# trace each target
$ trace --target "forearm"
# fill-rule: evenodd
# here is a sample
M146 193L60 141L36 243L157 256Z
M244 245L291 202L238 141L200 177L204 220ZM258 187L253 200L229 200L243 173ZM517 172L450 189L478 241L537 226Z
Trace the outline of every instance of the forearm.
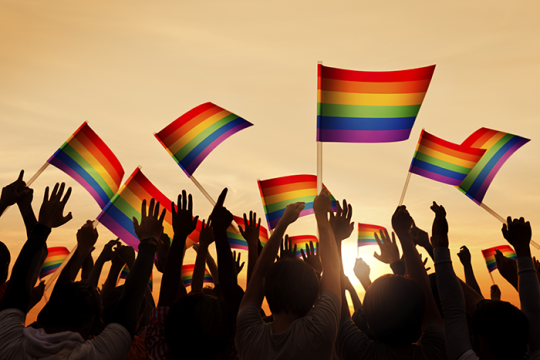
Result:
M479 285L476 280L472 266L469 262L468 264L464 265L464 269L465 279L466 284L476 291L478 294L482 295Z
M75 252L66 265L62 271L58 279L57 283L73 282L75 279L87 254L86 252L81 252L78 247Z
M107 297L110 293L116 286L118 281L119 276L124 265L125 264L119 263L113 263L110 269L109 273L105 282L102 287L101 291L101 295L102 299L106 299Z
M142 242L139 248L139 254L127 278L119 301L114 312L111 322L119 323L125 327L133 336L136 329L136 325L139 317L140 310L149 279L152 271L155 255L157 248L150 244Z
M248 244L248 261L247 284L249 284L249 282L252 276L255 265L258 259L258 245L259 241L257 238L257 242L253 244Z
M218 263L218 274L220 282L220 288L223 299L228 305L231 311L235 312L238 310L239 302L237 287L237 274L234 265L233 258L225 229L222 231L214 229L214 235L217 253Z
M362 309L362 304L360 299L354 287L349 283L346 288L348 291L351 297L351 299L353 303L354 310L356 311L360 309ZM343 299L346 299L343 294Z
M19 210L23 219L28 237L29 237L33 229L37 224L37 220L33 210L31 206L31 204L20 204L18 203Z
M531 353L532 353L540 349L540 287L534 266L530 256L518 256L519 282L519 294L522 310L526 315L529 321L529 345Z
M33 272L32 262L38 262L41 257L43 247L46 246L46 241L52 229L42 225L36 225L33 230L32 233L22 248L13 268L11 277L8 286L0 304L0 311L10 308L14 308L26 313L28 309L30 294L34 284L31 284Z
M219 284L219 280L218 269L217 265L214 259L210 253L208 252L207 256L206 257L206 263L209 269L214 285L215 285Z
M429 243L425 244L421 246L426 250L433 261L434 261L434 251L432 245Z
M94 266L87 280L87 283L92 286L96 288L98 287L99 278L101 274L103 266L105 262L104 258L98 257Z
M446 332L446 347L449 360L456 359L468 350L472 348L471 346L465 309L465 302L460 284L454 272L448 248L438 248L434 250L437 285L440 300L444 316L444 321Z
M321 278L321 291L328 290L334 292L341 299L340 283L342 270L341 260L332 229L327 218L327 214L324 215L316 216L319 234L319 241L320 257L323 270L323 274Z
M405 276L406 272L406 269L405 264L402 260L398 260L398 261L393 262L390 266L394 274L397 275Z
M176 295L179 286L184 287L183 283L181 283L181 271L183 262L185 245L186 243L187 235L177 235L175 234L168 254L162 279L161 287L158 306L171 306L174 302Z
M193 274L192 278L191 289L192 292L202 290L205 270L205 262L208 252L208 246L199 246L199 249L197 253Z

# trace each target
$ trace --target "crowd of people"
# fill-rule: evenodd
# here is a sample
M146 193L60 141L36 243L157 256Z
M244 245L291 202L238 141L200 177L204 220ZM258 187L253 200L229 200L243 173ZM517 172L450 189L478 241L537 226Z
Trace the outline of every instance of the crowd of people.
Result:
M430 235L417 227L405 206L399 206L392 216L393 234L382 231L375 235L381 251L374 257L390 266L392 273L371 281L367 264L358 258L354 271L366 291L364 299L360 298L344 273L341 258L341 243L353 233L352 206L344 200L333 213L329 194L324 188L315 199L313 205L319 236L319 242L305 247L300 260L286 233L288 226L297 220L305 203L289 204L264 247L259 240L260 220L255 213L244 214L245 227L239 230L248 244L247 285L245 292L238 284L238 274L244 266L230 248L227 231L234 218L224 205L228 189L223 190L209 218L204 220L200 234L190 292L186 290L181 275L187 237L196 229L198 217L193 215L193 198L183 190L174 205L143 201L140 221L133 219L134 229L140 241L137 251L114 240L108 242L94 262L92 255L98 236L91 220L77 231L77 248L60 274L49 299L34 323L25 326L27 313L43 296L43 284L36 286L38 274L47 255L47 240L52 230L72 220L69 201L71 190L61 183L46 189L37 219L32 206L33 190L25 185L22 172L17 180L3 188L0 200L0 214L16 203L25 223L27 239L14 264L9 279L10 251L0 241L0 359L366 359L540 359L540 289L537 262L530 256L531 225L522 218L511 219L503 226L502 235L515 250L518 261L497 254L497 263L502 274L519 292L521 309L500 299L500 292L495 285L491 290L490 299L485 299L475 278L468 249L462 246L459 256L465 271L465 282L456 277L449 251L448 224L444 207L433 202L434 220ZM154 265L163 274L158 303L154 303L148 284ZM425 248L435 263L435 273L428 275L417 246ZM163 234L164 207L171 208L174 234ZM206 266L210 270L215 284L213 288L203 286ZM106 262L112 262L106 281L99 287L101 272ZM129 274L123 286L116 286L123 266L129 267ZM350 293L355 313L350 314L345 291ZM217 252L217 263L207 250L213 242ZM265 297L272 314L265 314L261 307Z

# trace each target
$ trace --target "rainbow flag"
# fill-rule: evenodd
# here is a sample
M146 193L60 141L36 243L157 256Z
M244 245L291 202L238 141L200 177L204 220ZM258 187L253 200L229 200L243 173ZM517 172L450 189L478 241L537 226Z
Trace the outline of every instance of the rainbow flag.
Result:
M312 235L301 235L297 236L290 236L289 238L293 249L295 244L297 246L296 257L300 258L302 257L301 252L302 248L305 253L306 249L306 245L309 246L311 240L312 243L313 241L315 254L317 253L316 249L318 245L317 246L318 241L317 237Z
M372 245L378 245L374 235L375 231L379 236L379 230L385 230L385 227L380 226L376 225L365 224L359 223L358 226L358 234L357 247Z
M293 175L283 177L264 180L258 180L258 184L264 209L266 215L268 226L270 230L274 229L281 218L287 205L297 202L305 202L305 209L300 213L300 217L315 213L313 212L313 202L317 194L317 177L314 175ZM336 205L334 196L330 195L332 202L332 210L336 211Z
M164 228L164 232L172 238L174 233L172 225L172 214L170 210L171 201L152 184L138 167L123 185L119 191L113 198L110 203L106 206L96 219L110 230L114 234L127 244L133 247L137 250L139 242L134 230L132 218L136 217L140 223L141 215L140 211L143 200L147 199L147 207L153 198L160 202L161 209L166 208L167 209L163 224ZM189 247L198 242L199 234L202 226L202 222L198 221L196 230L189 235L185 247Z
M70 252L66 247L52 247L48 249L48 254L42 266L39 274L39 278L41 279L55 272L61 265L65 259L69 256Z
M228 238L231 249L248 250L248 246L247 242L236 228L231 225L227 231ZM263 246L268 240L268 230L261 225L259 233L259 240ZM243 217L233 216L234 221L237 225L243 229L245 229L245 223Z
M121 271L120 275L120 279L127 279L128 276L130 271L126 264L124 266ZM153 272L152 272L149 279L148 286L149 286L151 291L153 291Z
M106 206L119 189L124 174L124 170L117 158L109 148L90 127L85 121L75 132L47 161L47 162L63 171L70 176L85 188L97 202L102 209Z
M232 135L241 130L253 125L249 122L238 116L210 102L207 102L192 109L174 121L159 132L154 135L184 171L189 178L194 172L201 163L219 144Z
M318 71L317 142L343 142L366 143L391 142L402 141L408 139L428 88L436 65L414 69L395 71L376 72L356 71L329 67L318 64Z
M480 205L482 202L486 192L498 171L511 155L530 140L519 136L486 128L481 128L467 138L462 145L486 150L484 155L459 186L459 190L461 191L475 202Z
M444 140L422 130L409 171L424 177L450 185L459 185L486 152L482 149L472 148L468 146L455 144Z
M491 272L497 268L495 257L495 253L496 255L495 249L500 250L503 255L508 258L512 259L517 260L517 256L513 249L508 245L503 245L483 250L482 249L482 253L485 259L487 267L489 272Z
M182 268L181 277L185 287L191 286L191 285L195 264L192 264L188 265L183 265ZM205 272L204 276L203 283L213 283L213 280L210 274L206 268L205 267Z

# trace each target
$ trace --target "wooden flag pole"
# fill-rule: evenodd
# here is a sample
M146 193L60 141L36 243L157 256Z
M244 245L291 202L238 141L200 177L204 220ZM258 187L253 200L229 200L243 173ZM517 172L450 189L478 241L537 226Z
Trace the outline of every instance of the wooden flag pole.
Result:
M492 273L490 270L489 272L493 285L496 285L494 279L492 275Z
M203 194L208 200L211 204L213 206L217 205L216 204L216 203L209 194L196 179L193 175L190 178L195 185Z
M398 206L404 205L403 204L404 198L406 193L411 176L411 172L408 172L408 174L404 185L400 199Z
M323 178L322 179L323 165L322 167L323 161L323 153L322 142L318 141L317 144L317 194L321 193L322 188L322 184Z
M486 205L483 203L481 203L480 206L482 208L504 224L507 224L507 221L501 216L494 211ZM531 243L535 248L540 250L540 245L534 241L532 240L531 239Z
M47 161L26 183L26 187L27 185L28 187L37 179L40 174L44 172L44 170L50 165Z

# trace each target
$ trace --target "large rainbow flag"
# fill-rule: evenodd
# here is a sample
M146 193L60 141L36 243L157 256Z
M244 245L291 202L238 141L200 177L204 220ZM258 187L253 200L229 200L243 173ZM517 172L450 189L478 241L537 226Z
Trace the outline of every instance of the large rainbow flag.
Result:
M120 279L127 279L128 275L129 275L130 271L127 265L124 265L124 266L121 271L120 275ZM150 276L148 283L149 288L150 286L150 291L153 291L153 271L150 275Z
M191 285L195 264L192 264L188 265L184 265L182 266L181 277L185 287L191 286ZM213 281L212 277L206 268L205 267L205 272L204 276L203 283L213 283Z
M483 156L486 150L455 144L444 140L422 130L409 171L427 178L447 184L452 185L460 185L463 180Z
M69 256L70 252L66 247L52 247L48 249L48 254L42 266L39 274L39 278L41 279L55 272L61 265L65 259Z
M240 233L235 227L231 225L227 231L229 242L231 249L248 250L248 246L247 242ZM266 228L265 229L261 224L259 234L259 240L263 246L268 240L268 232ZM233 216L234 221L237 225L243 229L245 229L245 223L243 217Z
M378 72L356 71L329 67L318 64L318 86L317 141L324 142L351 142L370 143L402 141L408 139L433 75L435 65L409 70Z
M385 230L385 227L375 225L358 223L358 232L357 247L372 245L378 245L374 235L376 231L378 235L380 230Z
M110 230L114 234L127 244L133 247L137 250L139 241L135 233L132 217L135 217L140 223L142 201L146 199L148 207L152 198L160 202L161 208L167 209L163 224L164 228L164 232L172 238L174 233L172 225L172 214L170 210L171 201L152 184L138 167L128 179L106 207L102 211L96 219ZM202 226L202 222L198 221L196 230L189 235L185 247L189 247L198 242L199 234Z
M297 247L296 256L298 258L302 258L301 251L302 248L305 253L307 244L309 246L311 240L312 243L313 241L315 254L317 253L317 247L318 239L316 236L310 235L300 235L296 236L290 236L289 238L293 249L295 244Z
M207 102L192 109L174 121L159 132L154 135L184 171L189 178L194 172L201 163L210 153L215 148L226 139L235 133L253 124L234 114L210 102Z
M513 249L508 245L503 245L483 250L482 249L482 253L485 259L489 272L491 272L497 268L495 257L495 253L496 255L495 249L500 250L505 257L517 260L517 256Z
M481 128L468 137L461 145L487 150L482 157L459 186L459 190L461 191L475 202L481 204L488 188L499 170L513 153L530 140L519 136L486 128Z
M117 158L109 148L90 127L85 121L75 132L47 161L69 175L85 188L97 202L102 209L106 206L119 189L124 174L124 170Z
M300 217L315 213L313 212L313 202L317 194L317 177L314 175L293 175L265 180L258 180L258 184L263 205L267 220L268 226L270 230L274 229L281 218L287 205L297 202L305 202L305 209L300 213ZM332 211L337 209L334 196L330 195L332 202Z

